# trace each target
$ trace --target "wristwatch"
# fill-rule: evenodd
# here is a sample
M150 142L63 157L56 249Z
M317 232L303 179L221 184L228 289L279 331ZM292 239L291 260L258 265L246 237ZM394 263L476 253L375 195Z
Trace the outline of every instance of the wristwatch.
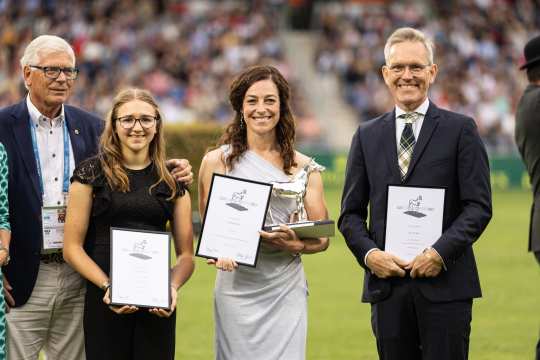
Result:
M0 265L3 266L4 266L8 264L10 260L9 249L2 245L0 245L0 251L5 251L7 255L7 256L4 263Z

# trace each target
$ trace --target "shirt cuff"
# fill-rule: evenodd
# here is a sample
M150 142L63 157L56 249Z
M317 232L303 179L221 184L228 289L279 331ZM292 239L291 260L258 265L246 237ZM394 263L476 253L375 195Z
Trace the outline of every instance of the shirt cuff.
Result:
M436 249L432 247L430 247L425 250L433 250L437 255L440 259L442 263L442 266L445 271L447 271L447 268L443 258L442 257Z
M374 251L381 250L378 248L373 248L369 250L368 251L364 257L364 265L365 263L366 267L368 267L367 263L367 259L368 255Z

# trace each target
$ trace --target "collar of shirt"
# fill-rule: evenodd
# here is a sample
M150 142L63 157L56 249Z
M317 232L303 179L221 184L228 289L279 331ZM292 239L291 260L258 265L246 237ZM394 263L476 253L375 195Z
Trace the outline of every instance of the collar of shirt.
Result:
M61 106L61 110L60 114L56 117L51 119L43 115L32 102L28 94L26 101L29 114L31 120L34 125L38 125L50 128L54 127L58 127L62 125L63 120L65 119L64 110L64 105Z
M422 119L424 117L427 112L429 105L429 100L427 97L424 102L417 108L413 111L418 113L422 115ZM396 117L397 118L402 115L408 113L408 112L402 109L398 106L396 105L395 109Z
M425 115L429 107L429 100L427 97L424 102L417 108L412 111L421 114L416 121L412 125L412 129L416 140L418 139ZM407 112L397 106L395 107L396 123L396 141L398 152L399 154L400 141L402 132L405 126L405 119L398 117L401 115L407 113Z

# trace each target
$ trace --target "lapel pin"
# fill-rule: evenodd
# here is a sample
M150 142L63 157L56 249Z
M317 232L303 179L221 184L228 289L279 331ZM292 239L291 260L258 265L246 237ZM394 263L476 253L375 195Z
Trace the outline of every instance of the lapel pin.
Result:
M80 132L78 129L75 129L74 132L77 136Z

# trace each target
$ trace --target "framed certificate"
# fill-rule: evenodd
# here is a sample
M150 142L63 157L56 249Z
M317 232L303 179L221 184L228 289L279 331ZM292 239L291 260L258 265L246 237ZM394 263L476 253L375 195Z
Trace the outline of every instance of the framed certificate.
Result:
M170 291L170 234L165 232L156 232L117 228L111 227L111 267L110 271L111 285L111 305L132 305L141 307L169 309L171 296Z
M426 248L431 246L438 240L442 233L446 190L442 188L393 185L389 185L388 189L385 240L385 251L395 255L406 261L411 261Z
M197 256L214 259L221 258L230 258L239 264L255 267L257 262L260 239L259 231L262 230L269 204L272 188L271 184L233 177L214 173L213 175L201 231L196 251Z

